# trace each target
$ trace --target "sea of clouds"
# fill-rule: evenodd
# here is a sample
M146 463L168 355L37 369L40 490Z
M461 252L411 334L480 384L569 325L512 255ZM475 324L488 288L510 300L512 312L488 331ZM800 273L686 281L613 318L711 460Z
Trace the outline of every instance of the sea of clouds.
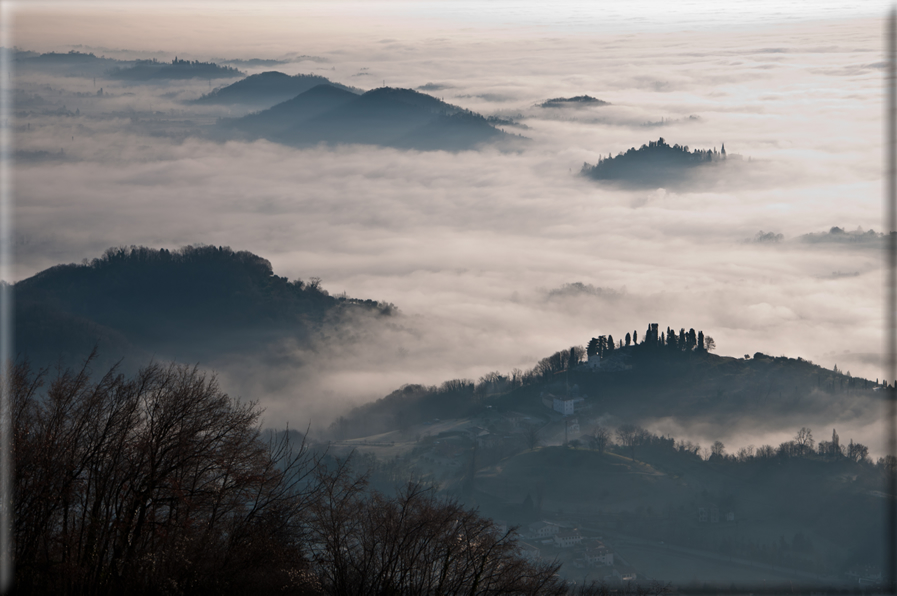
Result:
M269 258L279 276L322 279L328 291L394 303L402 314L388 325L359 320L312 347L283 346L249 361L214 363L226 387L239 394L260 399L270 423L325 425L346 408L383 395L407 382L428 384L533 366L540 358L601 334L643 333L648 323L699 329L716 340L718 354L739 357L757 352L803 358L872 379L881 377L882 277L878 243L802 242L800 236L839 228L881 231L882 6L871 2L850 13L829 2L809 11L790 3L776 13L763 3L736 13L687 2L670 14L564 8L552 16L527 3L476 11L463 3L345 3L249 8L226 3L213 15L199 6L106 10L93 6L18 11L13 29L17 47L39 51L88 51L112 57L279 59L281 72L316 73L365 90L380 86L419 88L459 106L523 123L501 128L529 139L520 151L417 152L362 146L293 149L265 141L220 143L202 139L202 128L234 111L183 104L227 80L135 85L19 70L13 88L25 98L15 120L15 213L16 279L22 279L52 265L96 257L109 246L132 245L173 248L198 243L229 246ZM615 189L577 175L582 165L661 137L694 148L725 148L744 162L723 171L721 182L684 189ZM537 107L547 99L585 94L610 102L608 106L567 109ZM713 428L684 428L679 421L659 421L658 429L712 441ZM866 410L837 418L863 434L878 412ZM738 428L729 441L760 444L757 435ZM55 114L33 97L75 111L77 116ZM760 230L782 237L757 242ZM64 156L38 160L41 151Z

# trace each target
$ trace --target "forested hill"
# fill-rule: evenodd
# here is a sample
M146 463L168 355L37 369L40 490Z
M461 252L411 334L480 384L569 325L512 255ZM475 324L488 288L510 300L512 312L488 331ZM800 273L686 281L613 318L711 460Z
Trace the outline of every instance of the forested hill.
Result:
M661 137L658 141L645 144L637 149L633 147L617 155L599 159L595 165L584 163L581 174L592 179L617 183L625 186L644 187L663 187L684 184L695 172L696 168L705 167L724 162L728 159L724 144L719 152L715 149L704 150L698 149L690 150L688 146L670 145ZM736 159L741 156L731 156Z
M210 349L248 349L253 342L286 335L301 339L328 317L337 316L341 310L359 308L390 314L392 306L366 301L330 296L315 278L308 282L276 276L269 261L251 253L212 246L188 247L173 251L140 247L110 249L101 257L85 263L56 266L15 284L17 344L18 353L40 362L53 362L61 353L73 357L86 354L98 342L102 353L165 355L175 350L180 354L201 356Z
M532 416L534 420L551 417L551 409L542 403L546 395L577 400L576 410L581 423L608 416L620 423L650 424L654 420L671 419L683 424L708 424L728 428L743 424L758 424L769 430L781 425L843 423L876 414L881 395L879 382L854 377L843 371L826 369L801 358L774 357L758 353L746 358L721 357L708 351L715 348L713 340L691 330L661 332L652 324L640 342L627 334L626 344L611 348L614 339L594 338L587 349L575 346L542 359L531 370L486 374L478 380L454 379L437 386L408 385L379 400L355 409L336 423L340 436L368 436L432 421L474 417L489 408ZM589 366L588 353L597 354L601 366Z

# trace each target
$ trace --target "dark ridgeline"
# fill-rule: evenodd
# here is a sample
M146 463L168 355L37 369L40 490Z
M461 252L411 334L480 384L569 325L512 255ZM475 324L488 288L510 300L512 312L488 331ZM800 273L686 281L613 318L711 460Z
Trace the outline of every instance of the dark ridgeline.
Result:
M333 82L322 76L311 74L299 74L291 76L278 71L269 71L249 76L232 84L212 91L191 102L200 105L236 105L241 104L266 108L295 97L319 85L328 85L356 95L361 91Z
M16 68L27 70L34 70L63 75L81 74L92 77L102 77L113 67L132 64L103 56L97 56L92 53L79 52L74 50L64 53L50 52L41 54L36 52L20 50L10 50L0 47L0 51L8 53L15 63Z
M223 120L218 127L222 135L244 138L263 138L292 146L305 147L321 144L369 144L406 149L459 151L476 148L484 144L521 138L503 132L493 126L482 116L410 89L378 88L358 96L350 91L329 85L318 85L290 100L258 113L234 120Z
M879 382L853 377L838 370L828 370L801 358L772 357L759 353L743 359L715 355L716 340L696 329L663 330L651 323L643 334L633 333L616 342L612 336L593 337L586 348L577 345L541 359L532 369L490 373L477 381L469 379L448 380L439 386L407 385L374 402L358 407L334 424L343 438L375 435L435 419L468 418L488 403L500 408L529 408L538 413L543 405L534 397L545 391L556 391L556 383L576 384L589 403L600 404L602 413L637 422L671 416L686 422L737 423L743 418L755 419L794 417L812 404L821 409L843 408L843 398L849 395L877 401Z
M194 79L233 78L244 75L244 73L235 68L228 66L221 66L215 63L183 60L176 57L170 62L160 62L155 59L134 61L128 66L112 68L107 74L108 78L136 82Z
M696 149L691 151L688 146L670 145L662 137L657 141L646 144L637 149L632 147L624 153L600 159L594 166L584 162L581 175L597 180L616 183L624 186L641 187L656 187L679 186L688 182L698 168L725 161L727 157L724 144L721 151Z
M300 124L353 101L358 98L357 94L349 90L329 84L318 84L292 98L263 111L245 116L239 119L222 121L222 126L234 131L238 131L248 139L265 138L277 138Z
M330 296L316 279L290 281L274 274L269 261L248 252L213 246L190 246L176 251L138 247L109 249L102 257L80 265L58 265L14 285L17 351L37 365L52 364L62 355L70 363L82 361L98 342L102 358L128 357L130 363L147 360L150 356L177 355L186 361L206 361L215 353L247 352L287 336L302 343L328 319L338 320L344 310L358 309L388 315L393 307L373 301Z

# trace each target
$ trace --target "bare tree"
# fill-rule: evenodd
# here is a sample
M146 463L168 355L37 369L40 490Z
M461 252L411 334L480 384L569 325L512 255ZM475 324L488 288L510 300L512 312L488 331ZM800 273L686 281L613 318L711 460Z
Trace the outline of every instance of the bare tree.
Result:
M527 448L531 450L536 448L541 443L541 439L539 435L539 428L534 425L528 425L524 433L524 438Z
M591 448L596 449L599 453L603 453L611 441L611 434L609 429L600 425L596 425L592 431L592 435L589 439L589 444Z
M616 432L617 440L619 444L630 449L631 454L633 461L635 458L635 448L645 443L650 434L647 431L639 426L630 424L624 424L618 428Z
M492 521L481 517L454 501L437 499L431 491L413 483L404 487L395 498L389 498L375 491L367 491L365 478L352 478L343 464L334 471L319 469L319 482L324 487L323 496L314 506L314 541L313 562L325 594L337 595L366 594L566 594L566 585L555 575L560 564L535 564L520 557L514 531L499 532Z
M797 446L798 450L801 455L813 450L815 443L813 438L811 429L807 427L802 427L795 436L794 441Z
M316 463L304 445L294 446L287 439L269 445L261 441L256 425L260 412L254 403L241 403L222 393L214 381L191 367L151 365L130 380L111 371L96 382L90 380L89 363L79 371L60 373L42 394L42 377L31 374L26 365L15 366L7 375L14 404L16 559L16 586L19 593L137 593L170 591L173 583L187 591L234 591L250 585L272 590L288 588L306 571L302 518L314 494L303 487Z
M711 452L713 456L720 457L724 457L725 453L725 445L721 441L717 440L713 444L711 448Z

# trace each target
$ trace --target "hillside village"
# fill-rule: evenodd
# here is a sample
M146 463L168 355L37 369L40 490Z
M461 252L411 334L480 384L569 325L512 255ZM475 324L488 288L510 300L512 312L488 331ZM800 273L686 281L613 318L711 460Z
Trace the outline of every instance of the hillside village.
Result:
M729 453L721 440L707 446L652 433L625 413L640 411L631 404L608 416L620 394L638 397L622 379L646 377L646 365L670 375L670 358L679 367L736 367L749 391L751 382L744 370L762 371L769 394L769 379L850 393L860 399L879 399L882 384L818 367L802 359L774 358L759 353L738 359L713 356L715 341L699 330L665 330L653 323L641 334L632 331L616 342L611 335L592 338L585 349L574 347L545 359L518 382L495 374L475 382L456 380L441 388L404 388L379 405L405 414L391 418L397 428L370 436L351 437L356 424L350 416L337 421L330 430L337 435L329 447L335 453L356 453L359 467L369 467L373 480L385 487L412 476L477 507L502 527L517 528L522 552L534 559L563 562L562 572L572 581L595 579L607 582L674 580L678 582L743 574L744 582L761 576L773 581L825 581L843 585L876 579L874 548L862 539L877 523L874 507L883 462L873 463L866 446L852 438L842 441L836 429L816 440L808 426L794 428L794 439L777 445L746 446ZM850 523L836 531L824 528L812 513L835 504L849 512ZM416 421L414 411L438 411L426 405L428 399L438 400L442 416ZM867 500L871 508L859 511L846 503ZM663 560L686 559L683 565L663 564ZM374 407L368 408L369 418L383 415ZM457 414L453 416L445 402L455 402Z

